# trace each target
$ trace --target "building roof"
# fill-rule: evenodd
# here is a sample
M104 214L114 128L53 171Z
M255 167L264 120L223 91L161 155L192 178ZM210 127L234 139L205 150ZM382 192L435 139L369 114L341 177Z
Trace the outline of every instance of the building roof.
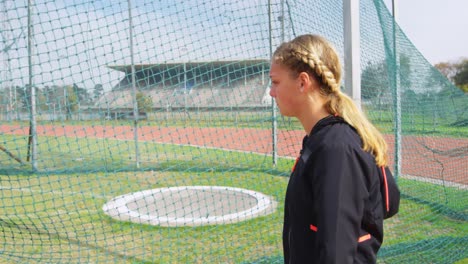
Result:
M156 64L134 64L135 71L147 70L156 71L154 72L166 71L167 69L183 67L185 66L188 69L203 67L213 67L218 68L227 67L237 69L245 67L265 66L269 67L270 61L265 59L248 59L246 60L239 60L217 61L204 61L196 62L171 62ZM109 65L108 68L126 73L130 73L132 65Z

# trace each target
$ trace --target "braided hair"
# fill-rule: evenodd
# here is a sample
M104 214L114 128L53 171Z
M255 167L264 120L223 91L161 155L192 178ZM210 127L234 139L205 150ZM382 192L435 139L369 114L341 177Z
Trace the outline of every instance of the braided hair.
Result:
M363 149L372 153L378 166L385 166L388 164L387 145L382 135L375 126L373 126L364 114L355 104L351 98L341 91L340 87L341 81L341 64L337 53L333 46L323 37L311 34L298 36L290 42L286 42L280 45L273 54L273 61L286 67L289 69L294 78L298 77L300 73L305 72L315 79L320 84L320 93L326 99L325 108L327 112L333 115L341 116L347 123L354 127L360 136L363 142Z

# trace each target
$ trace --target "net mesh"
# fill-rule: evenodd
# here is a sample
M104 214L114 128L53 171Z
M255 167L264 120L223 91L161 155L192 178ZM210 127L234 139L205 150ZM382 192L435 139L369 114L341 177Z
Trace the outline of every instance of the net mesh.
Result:
M299 150L303 132L298 121L277 115L268 92L269 59L272 50L283 41L308 32L323 35L333 43L343 59L343 9L341 0L313 1L164 1L4 1L0 3L1 16L0 117L0 262L8 263L283 263L281 237L284 195L290 169ZM461 263L467 261L467 170L468 136L467 96L444 77L432 66L394 23L382 0L360 0L362 90L363 109L385 135L393 156L401 157L401 169L397 179L403 195L400 214L386 221L384 245L379 252L379 263ZM395 135L396 124L400 124L401 132Z

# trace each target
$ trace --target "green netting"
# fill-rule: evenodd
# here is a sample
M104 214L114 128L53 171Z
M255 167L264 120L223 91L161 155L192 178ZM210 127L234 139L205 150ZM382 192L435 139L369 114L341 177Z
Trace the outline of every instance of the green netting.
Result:
M0 263L282 263L281 237L284 195L290 169L299 149L303 131L298 121L277 115L268 92L269 53L282 41L304 33L320 34L332 40L343 58L343 9L341 0L305 1L180 1L1 1L0 88ZM434 69L398 28L381 0L360 0L362 87L363 108L375 124L385 133L393 155L402 162L398 180L403 196L400 214L386 222L385 242L379 254L379 263L461 263L467 261L467 209L468 97ZM402 151L395 153L395 138ZM396 126L402 133L395 134Z

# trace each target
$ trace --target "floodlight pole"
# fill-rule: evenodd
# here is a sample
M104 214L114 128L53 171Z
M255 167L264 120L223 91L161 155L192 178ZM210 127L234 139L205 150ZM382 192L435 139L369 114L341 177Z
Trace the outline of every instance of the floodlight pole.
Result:
M360 41L359 18L359 0L343 0L344 46L344 57L345 87L345 91L354 101L359 108L361 107L361 81L360 50Z

